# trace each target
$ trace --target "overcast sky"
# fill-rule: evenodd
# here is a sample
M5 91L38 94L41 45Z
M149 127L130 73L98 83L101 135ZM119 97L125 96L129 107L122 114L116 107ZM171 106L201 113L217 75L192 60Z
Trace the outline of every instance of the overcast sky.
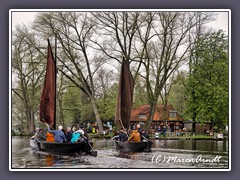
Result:
M14 30L17 24L22 24L22 23L26 24L30 23L29 24L34 20L35 16L38 13L34 12L12 12L12 26ZM228 34L228 12L219 12L219 16L218 14L216 21L209 23L208 25L214 29L219 30L217 29L222 29L224 31ZM213 10L214 12L214 9Z

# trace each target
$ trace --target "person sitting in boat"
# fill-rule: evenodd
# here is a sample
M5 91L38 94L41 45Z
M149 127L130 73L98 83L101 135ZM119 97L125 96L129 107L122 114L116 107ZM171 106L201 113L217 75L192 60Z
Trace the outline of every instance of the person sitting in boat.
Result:
M139 135L142 135L142 129L140 124L137 124L136 127L137 131L141 134Z
M80 126L80 129L82 129L84 133L84 136L87 138L89 138L87 131L83 126Z
M46 135L46 141L49 142L54 142L54 134L51 132L47 132ZM50 130L53 130L52 126L51 128L50 126Z
M86 139L88 138L84 135L86 135L84 130L81 128L78 129L80 130L76 131L80 133L80 137L78 138L78 142L81 142L85 140Z
M84 135L84 131L80 129L78 130L74 132L73 131L72 137L70 141L71 143L75 143L80 141L82 135L83 136Z
M66 141L69 142L70 142L72 138L72 134L73 132L70 127L67 127L66 136Z
M37 128L36 127L36 132L34 136L34 137L35 142L41 141L45 141L46 139L46 137L43 131L43 129Z
M125 128L121 128L119 135L119 139L117 139L121 142L124 142L128 140L127 134L126 133L124 129Z
M66 138L66 133L64 129L63 130L63 126L59 125L58 128L58 130L61 130L64 134Z
M141 136L137 129L134 128L131 135L128 139L128 142L132 141L135 142L141 142Z
M142 133L141 140L143 141L144 140L148 140L149 138L149 136L145 130L143 128Z
M53 133L54 137L54 141L57 142L58 142L62 143L66 141L65 135L64 134L62 130L52 130L50 129L48 124L46 122L47 130L48 132Z
M121 132L117 131L113 131L114 133L112 137L112 140L119 141L119 133Z

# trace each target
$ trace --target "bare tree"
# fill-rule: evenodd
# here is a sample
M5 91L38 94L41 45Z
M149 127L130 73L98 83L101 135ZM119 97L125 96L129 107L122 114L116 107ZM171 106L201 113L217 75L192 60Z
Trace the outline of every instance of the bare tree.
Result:
M25 39L28 38L34 44L36 43L34 38L34 34L28 33L27 27L23 26L17 28L15 34L13 35L12 50L12 72L13 76L12 83L12 91L16 96L12 96L16 99L12 102L16 102L17 96L22 105L21 109L22 109L24 113L20 113L16 118L23 118L19 121L22 123L26 123L26 125L22 126L27 134L31 134L34 130L35 126L35 114L38 110L37 101L39 97L39 82L43 74L41 70L41 61L45 58L40 54L33 48L26 43ZM17 111L19 108L12 108ZM17 107L17 104L12 104ZM13 121L17 121L14 118Z
M152 120L156 104L165 84L171 75L184 63L189 61L190 51L193 46L195 37L191 33L199 32L199 27L210 19L209 13L187 12L96 12L92 13L64 12L53 12L49 13L40 13L34 23L33 27L41 38L56 37L59 42L57 46L58 51L57 56L58 65L64 68L57 68L62 74L88 96L91 102L100 131L103 131L102 124L96 103L97 93L96 80L96 74L105 62L114 64L114 60L121 62L123 56L134 75L134 79L140 75L145 81L148 99L151 109L147 127L149 128ZM39 50L42 48L35 47Z
M140 69L146 46L147 42L151 39L150 34L151 28L151 24L153 20L151 13L129 12L95 12L91 14L94 16L97 25L95 30L98 35L91 41L97 45L95 48L101 52L110 60L115 60L120 63L122 62L123 56L125 60L128 67L132 69L136 73L132 75L134 75L135 80ZM142 37L141 42L139 35L141 33ZM97 29L101 29L101 31L97 31Z
M189 60L189 54L190 49L193 44L188 38L189 32L195 28L200 22L200 21L204 22L202 18L195 18L198 14L191 12L159 12L155 14L154 22L152 27L154 30L156 39L148 42L144 60L143 63L145 71L142 72L142 77L146 79L148 99L150 106L150 115L146 125L149 130L152 121L156 105L159 97L167 81L172 74L180 67Z
M66 80L64 77L65 76L61 73L58 73L57 90L57 97L56 95L57 101L58 112L57 116L59 120L57 123L60 125L60 124L64 126L62 127L66 127L66 123L64 115L63 98L64 95L67 87L68 87ZM58 69L62 69L63 68L62 66L58 66Z
M96 49L102 52L111 60L115 60L121 62L123 56L127 65L132 72L133 77L136 80L141 69L142 63L146 59L147 49L147 44L154 38L155 34L153 30L153 25L155 13L147 12L98 12L93 14L97 22L97 28L102 30L98 32L99 35L100 36L91 41L97 45Z
M96 96L94 80L94 76L99 67L102 65L102 61L98 61L98 57L95 53L91 47L89 39L93 36L93 28L94 24L91 21L91 17L89 17L88 13L66 12L57 12L55 13L41 13L37 18L34 23L34 29L41 32L42 37L47 36L47 37L56 36L58 41L57 48L57 59L58 63L63 67L62 69L58 68L60 72L90 98L91 102L99 128L99 132L103 132L103 127L98 110L96 103Z
M109 90L116 81L116 77L114 76L114 72L111 70L106 69L108 68L100 68L98 72L97 71L97 76L95 81L96 91L96 95L100 98L104 100L108 96L108 92Z
M110 59L114 59L120 62L123 55L129 67L131 66L131 70L135 72L135 79L140 74L145 79L148 99L150 106L150 115L146 125L149 129L154 114L154 110L165 84L171 75L180 67L189 60L190 51L194 41L189 41L189 34L196 31L199 31L200 24L202 25L210 20L210 13L188 12L99 12L95 13L92 13L95 18L97 26L96 27L101 30L98 37L92 40L103 53ZM191 39L195 39L193 35Z

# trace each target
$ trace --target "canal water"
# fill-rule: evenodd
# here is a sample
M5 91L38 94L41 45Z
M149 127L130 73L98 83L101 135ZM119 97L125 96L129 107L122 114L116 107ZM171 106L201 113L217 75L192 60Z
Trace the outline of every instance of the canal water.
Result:
M71 155L55 155L37 151L31 149L29 145L29 137L12 137L11 169L35 169L39 168L46 169L52 168L81 169L89 168L98 169L116 169L120 168L145 169L153 169L157 168L162 169L175 169L179 168L184 169L197 169L201 168L206 169L229 169L228 154L228 140L221 141L209 140L153 140L152 152L122 152L116 149L114 143L109 139L95 139L91 140L93 143L94 149L98 151L98 157Z

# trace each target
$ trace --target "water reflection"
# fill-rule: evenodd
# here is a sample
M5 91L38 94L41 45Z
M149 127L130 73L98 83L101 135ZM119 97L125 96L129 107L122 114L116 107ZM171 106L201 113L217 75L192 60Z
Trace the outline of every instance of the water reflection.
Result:
M228 168L228 141L200 140L153 140L152 152L125 152L119 151L115 148L115 144L109 139L96 139L92 140L94 149L98 151L98 157L86 156L69 155L64 156L60 155L54 155L42 152L33 151L29 145L28 137L13 137L12 142L12 168L83 168ZM152 163L151 160L154 155L159 155L167 157L177 157L182 159L191 158L195 158L200 155L202 155L206 158L214 158L217 154L222 156L220 163L204 164L205 163L198 164L190 162L188 163Z
M135 159L135 160L139 159L139 155L138 157L139 152L130 152L116 151L118 152L114 155L117 157L125 158L130 159Z
M60 156L56 156L51 154L47 154L44 156L42 157L45 157L45 166L49 167L56 166L54 167L61 166L63 163L64 165L64 158Z
M91 141L93 142L94 146L94 148L98 149L109 148L113 148L114 146L114 142L109 139L92 139Z
M56 158L53 157L53 155L46 155L46 165L49 166L53 166L54 162Z
M196 150L207 151L214 152L212 151L228 152L228 141L224 141L206 140L156 140L154 141L153 142L153 148L162 148L179 149Z

